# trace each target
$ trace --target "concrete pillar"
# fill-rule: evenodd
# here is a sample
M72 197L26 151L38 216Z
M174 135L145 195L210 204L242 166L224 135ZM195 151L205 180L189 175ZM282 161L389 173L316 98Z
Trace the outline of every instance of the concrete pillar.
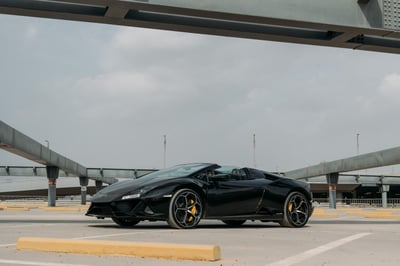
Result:
M46 166L46 170L48 181L48 206L52 207L56 206L56 181L59 175L59 169L58 167L50 166Z
M84 177L80 176L79 178L81 189L81 205L86 205L87 188L89 180L88 177Z
M99 192L102 188L102 181L96 180L95 183L96 188L96 192Z
M382 206L383 208L387 208L387 191L388 193L390 189L390 185L383 185L382 183L381 187L382 199Z
M338 183L339 173L332 173L326 175L327 182L329 186L329 208L337 209L336 208L336 187Z

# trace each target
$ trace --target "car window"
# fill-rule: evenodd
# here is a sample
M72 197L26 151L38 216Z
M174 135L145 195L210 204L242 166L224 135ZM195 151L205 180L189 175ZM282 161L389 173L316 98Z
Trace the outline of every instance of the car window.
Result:
M182 177L187 176L201 170L201 169L205 169L211 165L212 164L187 164L183 165L180 165L169 168L168 168L151 173L142 177L141 178L141 179L154 178L161 178L178 177Z
M265 177L264 173L256 169L249 168L247 169L249 173L249 179L265 179Z

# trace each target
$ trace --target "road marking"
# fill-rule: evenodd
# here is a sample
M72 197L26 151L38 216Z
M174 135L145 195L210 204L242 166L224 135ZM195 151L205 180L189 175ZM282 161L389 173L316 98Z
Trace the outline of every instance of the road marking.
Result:
M266 264L269 266L288 266L293 265L297 263L299 263L305 260L318 255L325 252L343 245L353 241L371 234L372 233L360 233L341 239L337 240L310 250L304 252L273 263L271 264Z
M16 246L15 242L14 244L0 244L0 247L5 247Z
M24 261L10 260L6 260L0 259L0 264L15 265L26 265L45 266L86 266L88 265L76 264L69 264L57 263L39 262Z

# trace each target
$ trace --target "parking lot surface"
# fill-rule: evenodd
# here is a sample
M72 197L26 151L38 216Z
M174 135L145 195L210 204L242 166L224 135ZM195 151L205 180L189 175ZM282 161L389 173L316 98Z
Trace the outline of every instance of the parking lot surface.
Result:
M166 222L142 222L131 228L122 228L113 223L110 219L100 220L84 216L85 208L80 205L51 208L36 206L13 206L3 207L0 211L0 265L43 265L47 266L88 265L225 265L389 265L400 265L400 255L398 248L400 241L400 221L397 217L397 210L383 209L367 210L363 209L339 210L318 209L306 227L297 229L280 227L278 224L247 221L243 226L235 228L229 227L219 221L202 221L197 229L187 230L170 229ZM125 256L89 255L16 250L16 242L21 237L35 237L102 240L135 242L219 245L221 249L222 259L214 262L131 257ZM392 216L381 215L384 218L367 218L361 214L368 213L386 214L390 212Z

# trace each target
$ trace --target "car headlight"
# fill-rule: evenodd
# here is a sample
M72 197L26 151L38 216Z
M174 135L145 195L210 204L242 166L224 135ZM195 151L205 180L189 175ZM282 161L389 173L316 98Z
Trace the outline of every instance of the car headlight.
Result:
M121 199L124 200L133 199L140 198L141 194L139 193L134 193L136 194L131 194L123 196Z

